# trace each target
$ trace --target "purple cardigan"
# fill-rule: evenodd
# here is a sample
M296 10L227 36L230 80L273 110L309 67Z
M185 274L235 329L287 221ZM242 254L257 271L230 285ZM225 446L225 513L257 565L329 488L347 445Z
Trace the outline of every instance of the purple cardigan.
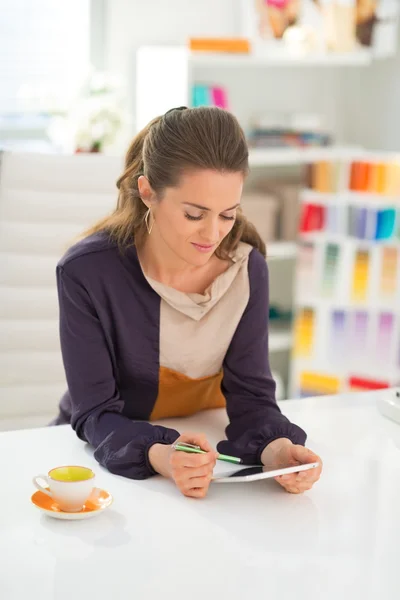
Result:
M112 473L135 479L143 479L155 474L148 460L148 450L155 443L172 444L179 435L177 431L148 422L158 394L160 362L159 357L160 298L148 283L142 272L135 248L130 246L123 254L105 233L92 235L72 247L57 265L57 277L60 311L60 338L68 388L60 403L60 412L54 424L70 423L79 437L94 447L95 458ZM305 432L283 416L275 400L275 383L271 375L268 358L268 273L266 260L254 249L249 256L248 268L250 298L225 357L221 390L225 398L229 422L226 432L227 440L219 443L217 448L221 452L239 456L248 464L260 463L261 451L274 439L285 437L298 444L305 444Z

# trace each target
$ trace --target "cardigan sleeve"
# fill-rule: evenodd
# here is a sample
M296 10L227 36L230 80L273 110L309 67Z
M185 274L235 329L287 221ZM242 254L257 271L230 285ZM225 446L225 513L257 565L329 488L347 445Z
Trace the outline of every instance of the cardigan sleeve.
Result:
M304 445L306 438L305 432L299 427L288 420L281 412L275 400L275 383L272 377L269 364L268 351L269 292L268 283L268 269L266 261L257 250L253 250L249 257L249 266L250 295L248 304L232 340L224 361L223 372L222 391L226 399L229 424L226 430L227 441L219 442L218 447L219 452L241 457L246 464L261 464L261 452L273 440L283 437L290 439L294 443Z
M89 295L84 286L77 279L66 273L65 268L57 266L57 280L60 314L60 336L62 353L72 408L71 424L79 437L94 447L94 455L97 461L113 473L133 479L143 479L155 474L148 458L148 450L155 443L171 444L180 436L177 431L160 426L154 426L146 422L133 421L122 415L123 403L120 397L113 370L112 362L102 326Z

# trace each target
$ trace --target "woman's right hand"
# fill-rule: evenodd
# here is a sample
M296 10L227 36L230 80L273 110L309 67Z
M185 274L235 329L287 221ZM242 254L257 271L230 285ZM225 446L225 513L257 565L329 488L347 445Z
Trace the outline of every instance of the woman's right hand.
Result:
M218 453L211 447L204 434L184 433L177 439L175 443L188 443L199 446L207 454L201 454L189 453L181 451L175 451L171 445L155 444L150 448L148 455L151 464L155 471L164 476L173 479L178 488L185 496L197 498L203 498L207 495Z

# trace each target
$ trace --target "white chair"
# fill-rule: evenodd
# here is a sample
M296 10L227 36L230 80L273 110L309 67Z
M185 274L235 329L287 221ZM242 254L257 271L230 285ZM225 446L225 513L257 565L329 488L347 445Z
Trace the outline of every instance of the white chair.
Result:
M116 181L122 170L123 159L96 154L58 155L23 154L3 152L0 156L0 411L0 430L14 429L46 425L56 414L58 402L66 386L59 344L58 325L58 309L55 274L55 268L59 258L85 228L112 210L117 200Z

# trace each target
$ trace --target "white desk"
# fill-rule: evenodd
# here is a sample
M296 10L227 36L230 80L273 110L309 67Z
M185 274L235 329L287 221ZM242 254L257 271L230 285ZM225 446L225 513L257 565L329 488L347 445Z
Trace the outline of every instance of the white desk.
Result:
M111 475L97 465L88 449L68 427L0 433L1 498L0 502L0 600L24 600L28 598L44 600L122 600L126 598L137 600L204 600L226 598L230 600L339 600L397 600L400 596L400 426L380 416L375 406L377 393L284 402L282 406L288 416L308 431L310 447L322 455L325 465L322 478L313 490L302 496L287 495L274 481L245 484L214 484L206 500L184 499L169 481L157 477L143 482L122 479ZM88 465L96 469L99 484L113 493L115 500L112 508L98 518L81 522L55 521L44 516L29 502L32 493L31 476L57 465L71 463ZM186 421L184 430L205 430L213 442L219 439L226 421L223 411L212 411ZM182 430L182 423L174 424Z

